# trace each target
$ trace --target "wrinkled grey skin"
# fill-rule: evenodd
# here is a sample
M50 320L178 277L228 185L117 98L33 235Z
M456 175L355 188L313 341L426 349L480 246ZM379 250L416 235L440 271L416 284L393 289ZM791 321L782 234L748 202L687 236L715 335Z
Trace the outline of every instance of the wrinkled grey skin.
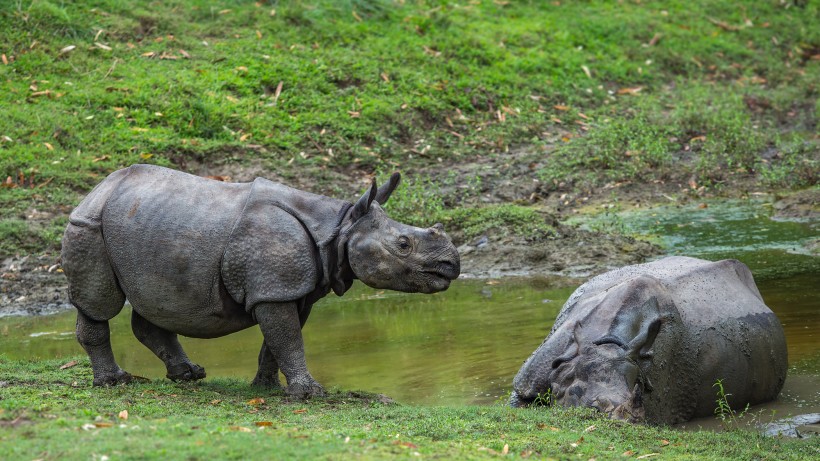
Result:
M76 337L91 359L95 386L129 382L132 376L116 365L110 344L108 320L119 313L127 297L133 307L132 328L136 337L166 364L168 379L193 380L205 378L204 369L190 361L177 340L177 334L201 338L219 337L259 324L264 338L254 385L280 387L279 370L287 377L287 393L302 397L324 392L307 370L301 332L313 304L332 290L341 296L357 277L369 286L408 292L431 293L447 289L460 272L459 255L440 224L424 230L390 220L381 208L399 182L398 172L378 190L375 181L356 204L299 191L258 177L253 183L223 183L156 166L136 165L113 173L96 187L72 213L62 241L62 266L69 282L69 298L78 311Z
M523 365L513 382L511 406L526 406L538 397L549 395L557 405L593 407L617 419L663 424L672 424L712 414L716 406L716 380L721 379L730 404L737 409L776 398L786 379L787 353L783 330L777 318L763 302L748 268L735 259L712 262L686 257L669 257L651 263L629 266L599 275L578 288L562 308L548 337Z

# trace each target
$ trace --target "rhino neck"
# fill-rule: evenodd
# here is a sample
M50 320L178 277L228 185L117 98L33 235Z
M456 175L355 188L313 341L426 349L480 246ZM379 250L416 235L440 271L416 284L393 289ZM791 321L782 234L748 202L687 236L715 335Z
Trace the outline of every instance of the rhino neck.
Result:
M335 227L329 238L322 242L318 242L319 253L324 263L324 280L337 296L342 296L352 285L355 276L348 262L347 253L348 231L353 227L349 216L354 205L346 202L338 212Z

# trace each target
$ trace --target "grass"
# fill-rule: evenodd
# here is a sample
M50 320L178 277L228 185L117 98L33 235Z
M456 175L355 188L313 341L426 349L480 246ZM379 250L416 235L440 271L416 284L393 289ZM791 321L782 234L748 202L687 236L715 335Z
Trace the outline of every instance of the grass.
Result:
M331 391L328 396L307 402L291 401L282 396L250 387L246 382L224 379L210 379L192 385L160 380L110 388L92 388L90 365L86 359L77 359L78 364L61 370L64 361L11 361L0 357L0 372L3 377L0 405L0 440L9 459L214 459L253 459L264 457L299 459L368 459L399 458L492 459L511 457L546 459L631 459L652 454L678 459L813 459L819 454L817 442L766 438L744 429L721 433L690 432L628 424L603 419L588 410L557 408L512 409L500 404L486 407L421 407L383 402L380 396L363 392Z
M816 184L818 167L818 100L820 33L816 27L820 2L683 0L656 2L481 2L360 0L167 2L96 0L85 2L23 0L1 3L0 91L0 209L5 217L31 209L69 207L112 170L141 161L185 169L192 163L218 164L258 162L286 177L324 170L377 172L400 168L410 172L439 163L444 167L522 149L543 154L540 175L549 189L591 189L607 182L664 180L671 176L710 185L739 176L756 178L765 188L793 188Z

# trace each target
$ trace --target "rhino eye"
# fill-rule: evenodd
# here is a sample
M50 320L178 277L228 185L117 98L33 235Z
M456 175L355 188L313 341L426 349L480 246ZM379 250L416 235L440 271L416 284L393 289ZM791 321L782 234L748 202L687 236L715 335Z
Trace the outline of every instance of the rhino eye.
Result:
M399 237L397 244L398 248L401 253L406 254L410 252L411 246L409 239L407 237L401 236L403 237Z

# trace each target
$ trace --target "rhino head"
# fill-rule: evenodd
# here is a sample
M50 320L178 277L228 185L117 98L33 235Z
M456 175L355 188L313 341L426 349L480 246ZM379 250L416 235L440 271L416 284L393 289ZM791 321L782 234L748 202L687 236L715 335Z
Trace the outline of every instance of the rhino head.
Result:
M460 259L456 249L440 223L428 228L420 228L400 223L389 218L380 205L385 203L399 183L400 176L395 172L388 182L378 189L374 180L371 186L350 210L349 226L343 231L338 241L340 258L340 271L359 279L368 286L406 292L433 293L447 289L451 281L457 278L460 272Z
M602 295L581 300L575 308L576 314L555 328L542 344L525 363L515 377L510 404L519 407L539 403L589 407L595 408L613 418L635 422L645 420L644 396L653 389L647 374L654 357L653 346L663 323L657 296L646 297L646 291L627 284Z

